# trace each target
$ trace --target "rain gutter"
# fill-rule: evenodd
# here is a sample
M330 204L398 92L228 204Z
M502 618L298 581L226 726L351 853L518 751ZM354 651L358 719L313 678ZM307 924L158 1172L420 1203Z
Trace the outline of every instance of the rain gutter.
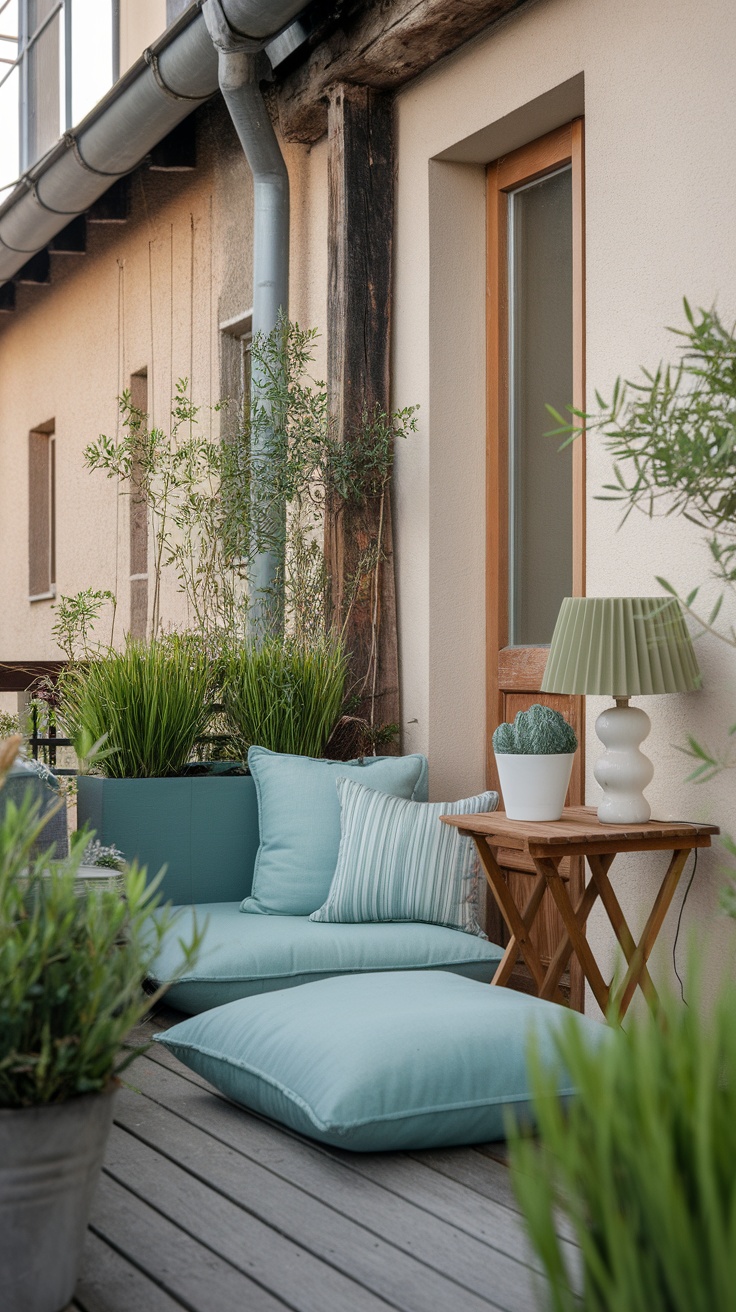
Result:
M199 5L185 12L136 62L75 129L66 133L47 155L30 168L0 208L0 285L12 278L34 254L43 249L75 216L86 211L116 180L134 170L158 142L218 89L218 57ZM222 11L233 35L250 40L259 48L290 23L305 6L302 0L222 0Z

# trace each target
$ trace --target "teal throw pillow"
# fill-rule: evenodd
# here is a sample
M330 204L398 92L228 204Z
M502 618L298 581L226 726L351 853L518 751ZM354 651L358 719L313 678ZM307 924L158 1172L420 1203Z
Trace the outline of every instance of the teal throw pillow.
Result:
M249 749L248 764L256 786L259 816L260 844L255 863L251 897L244 899L241 909L246 912L306 917L321 906L328 894L336 866L340 842L340 806L336 786L338 776L366 783L375 790L409 799L427 797L427 760L418 754L401 757L366 757L359 761L339 762L271 752L255 745Z
M550 1002L443 971L402 971L338 977L232 1002L178 1024L155 1038L187 1065L237 1103L324 1143L362 1152L418 1149L485 1142L503 1137L508 1109L528 1120L529 1085L526 1054L533 1034L541 1062L556 1065L558 1093L570 1094L570 1081L556 1059L555 1036L562 1026L579 1026L582 1041L605 1041L608 1028Z
M469 815L496 810L499 795L491 791L452 803L409 801L381 794L343 777L336 782L341 804L341 840L336 870L326 903L309 917L312 921L343 922L422 921L483 935L477 920L479 865L474 843L455 828L441 823L442 814Z

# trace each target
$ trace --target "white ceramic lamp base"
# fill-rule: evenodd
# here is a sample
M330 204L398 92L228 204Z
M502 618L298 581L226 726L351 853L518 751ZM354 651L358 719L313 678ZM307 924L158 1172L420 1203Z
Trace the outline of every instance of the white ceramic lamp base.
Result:
M598 818L602 823L623 824L645 823L650 819L651 810L642 790L653 780L653 763L638 749L649 733L651 725L648 715L640 708L629 706L627 698L616 698L616 706L604 711L596 720L596 733L606 749L595 765L594 774L605 795L598 809Z

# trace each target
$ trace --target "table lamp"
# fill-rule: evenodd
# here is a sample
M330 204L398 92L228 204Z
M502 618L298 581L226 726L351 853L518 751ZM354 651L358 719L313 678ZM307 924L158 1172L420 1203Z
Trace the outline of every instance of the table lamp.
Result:
M605 795L597 813L601 822L611 824L643 823L650 819L651 812L643 790L653 779L653 765L638 748L650 732L651 722L644 710L629 705L629 697L693 691L702 685L696 658L679 603L672 597L589 597L564 599L558 617L541 686L542 692L562 694L610 694L616 703L596 720L596 732L606 750L595 765L594 774Z

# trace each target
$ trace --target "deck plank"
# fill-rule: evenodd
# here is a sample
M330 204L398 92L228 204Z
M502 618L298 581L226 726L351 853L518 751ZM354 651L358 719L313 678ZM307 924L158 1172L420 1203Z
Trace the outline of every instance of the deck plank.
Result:
M222 1258L194 1240L169 1220L104 1173L92 1206L91 1227L94 1233L127 1258L129 1263L163 1286L175 1298L179 1298L189 1312L222 1312L282 1312L286 1304L245 1276ZM111 1304L111 1312L120 1312L120 1304Z
M297 1305L305 1312L344 1312L345 1307L360 1312L382 1312L387 1303L327 1263L338 1254L343 1263L359 1262L350 1250L365 1240L361 1230L348 1237L336 1224L331 1237L325 1240L322 1262L289 1237L291 1230L288 1203L278 1220L282 1233L253 1214L253 1206L261 1210L261 1182L244 1169L242 1160L221 1145L187 1127L183 1134L177 1119L151 1104L133 1112L131 1119L147 1134L143 1141L120 1127L128 1119L123 1112L111 1134L105 1168L113 1178L145 1199L195 1239L292 1306ZM156 1145L164 1138L169 1151L175 1153L179 1161L196 1165L196 1175L150 1147L151 1128ZM223 1159L229 1160L230 1172L223 1170ZM203 1183L201 1172L216 1187ZM225 1175L229 1196L222 1192ZM238 1206L240 1202L251 1202L251 1207ZM171 1122L167 1137L165 1121Z
M372 1155L324 1152L323 1148L292 1135L286 1149L284 1132L220 1098L183 1093L176 1074L152 1073L143 1060L133 1081L152 1097L164 1097L165 1106L246 1156L257 1170L256 1163L337 1209L339 1213L485 1297L489 1297L489 1268L493 1275L493 1299L505 1307L534 1308L530 1279L524 1267L532 1262L520 1217L465 1191L463 1207L456 1198L456 1216L467 1220L474 1210L484 1213L484 1229L470 1235L465 1226L455 1226L446 1216L438 1218L431 1207L422 1206L420 1189L415 1189L413 1198L406 1198L404 1190L395 1188L396 1176L424 1174L431 1184L439 1179L434 1173L421 1171L401 1154ZM259 1175L259 1207L268 1190L274 1197L274 1211L279 1212L279 1190ZM371 1161L381 1179L371 1179ZM327 1219L328 1231L335 1223Z
M123 1256L90 1230L87 1234L83 1256L81 1273L76 1292L76 1302L68 1312L131 1312L180 1312L185 1305L174 1298L136 1267L131 1265Z
M488 1307L533 1310L521 1291L529 1273L501 1256L499 1277L508 1289L508 1301L500 1302L497 1287L489 1294L488 1263L494 1257L488 1249L476 1244L473 1283L481 1287L473 1294L465 1273L451 1254L452 1235L443 1238L445 1254L454 1266L452 1276L425 1244L422 1256L412 1250L411 1238L420 1239L424 1216L402 1204L411 1217L391 1217L392 1196L379 1190L387 1215L372 1207L381 1232L372 1227L368 1200L361 1211L359 1193L371 1192L371 1185L350 1177L347 1184L357 1186L350 1210L356 1218L349 1216L340 1187L342 1173L327 1161L317 1189L304 1190L294 1178L294 1148L302 1146L284 1136L276 1127L258 1126L272 1136L277 1171L270 1170L238 1151L238 1144L214 1138L190 1120L184 1128L181 1119L166 1108L149 1103L141 1107L141 1098L122 1107L118 1121L198 1175L267 1224L281 1229L295 1242L323 1261L337 1265L344 1273L407 1312L443 1312L451 1302L471 1312L487 1312ZM236 1139L241 1127L241 1112L196 1091L190 1097L205 1124L213 1112L223 1111L229 1120L221 1119L220 1135ZM395 1233L400 1222L410 1235ZM431 1270L422 1258L433 1257ZM468 1245L474 1243L465 1236L457 1236Z

